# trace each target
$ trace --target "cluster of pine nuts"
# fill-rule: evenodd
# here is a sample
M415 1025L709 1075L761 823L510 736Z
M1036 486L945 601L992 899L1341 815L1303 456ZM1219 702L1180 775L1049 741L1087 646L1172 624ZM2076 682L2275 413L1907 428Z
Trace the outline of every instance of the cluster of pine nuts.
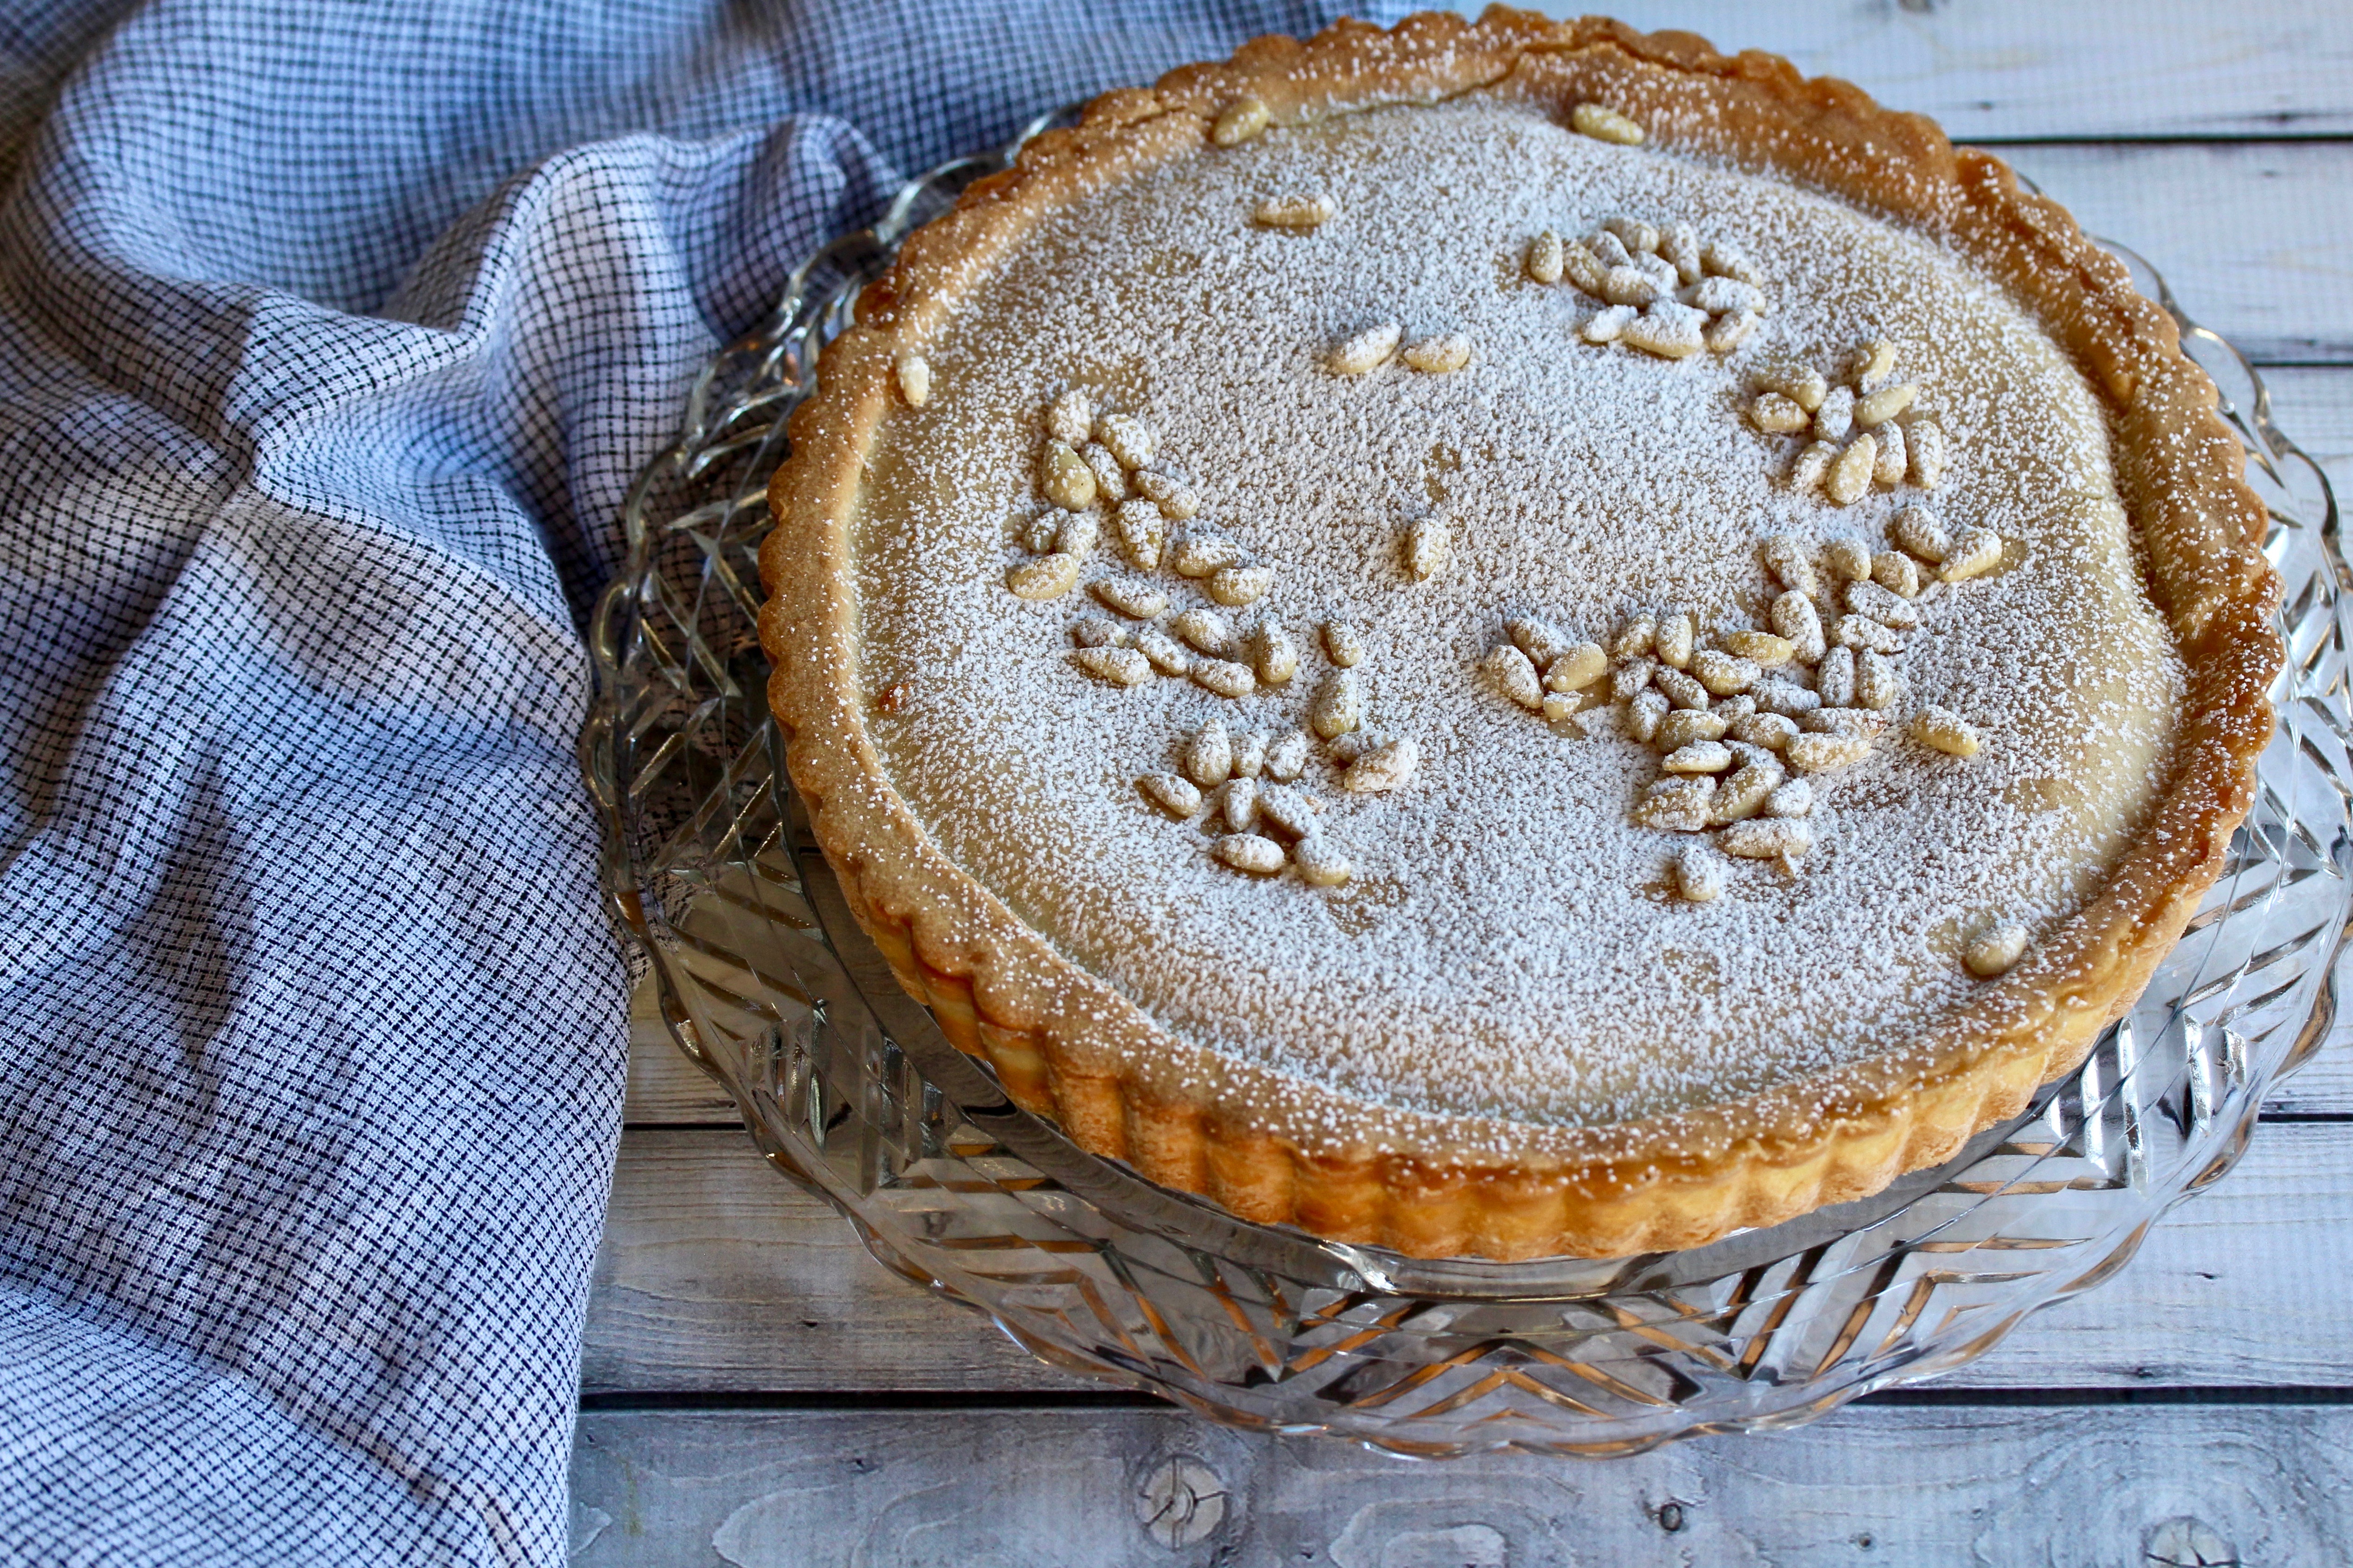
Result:
M1566 240L1549 228L1530 240L1523 260L1527 276L1540 284L1566 282L1605 304L1583 323L1578 333L1590 343L1620 342L1657 357L1679 361L1704 352L1729 354L1749 336L1769 308L1759 272L1746 258L1729 245L1702 240L1692 224L1679 220L1659 225L1619 216L1608 219L1582 238Z
M1670 879L1679 896L1702 903L1721 897L1728 883L1723 857L1776 861L1789 874L1815 843L1811 822L1816 784L1864 762L1905 702L1901 655L1922 623L1917 600L1982 574L2002 560L2002 541L1979 528L1956 541L1926 506L1906 507L1891 521L1889 548L1874 551L1850 538L1815 547L1788 534L1767 540L1761 558L1771 583L1767 628L1707 626L1688 607L1634 614L1604 642L1573 637L1540 616L1513 617L1481 665L1495 689L1523 710L1588 731L1588 710L1614 710L1616 729L1658 752L1660 772L1630 810L1636 826L1711 837L1678 849ZM1983 741L1968 719L1940 705L1920 704L1905 729L1921 745L1958 760L1977 755Z
M1942 480L1949 455L1941 425L1914 407L1920 390L1916 384L1891 381L1896 351L1894 342L1882 337L1859 345L1836 383L1810 366L1787 362L1760 367L1748 378L1757 394L1748 410L1751 421L1763 434L1798 437L1803 444L1788 474L1793 489L1819 493L1835 506L1844 508L1875 489L1893 489L1905 483L1933 490Z
M1212 836L1208 852L1218 864L1252 877L1272 877L1290 865L1309 887L1337 887L1352 879L1356 868L1350 854L1324 836L1320 822L1327 805L1302 781L1320 740L1332 782L1343 792L1384 795L1411 784L1419 765L1419 748L1412 740L1375 737L1359 728L1364 700L1353 668L1339 668L1327 674L1308 708L1309 729L1292 728L1276 737L1260 730L1233 735L1220 720L1211 720L1181 741L1176 770L1146 773L1135 782L1141 795L1172 821L1198 824ZM1326 642L1341 641L1327 623Z

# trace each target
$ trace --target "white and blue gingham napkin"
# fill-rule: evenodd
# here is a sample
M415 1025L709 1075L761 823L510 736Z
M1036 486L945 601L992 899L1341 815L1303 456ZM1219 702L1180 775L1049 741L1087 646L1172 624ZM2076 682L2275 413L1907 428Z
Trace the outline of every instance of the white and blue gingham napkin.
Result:
M1309 31L1338 8L1316 0L16 0L0 15L0 1560L40 1563L558 1563L584 1302L617 1139L623 1072L623 969L591 880L594 825L572 758L590 683L577 626L617 556L616 512L630 477L670 435L698 363L763 312L793 259L873 211L901 174L1002 139L1030 114L1273 31Z

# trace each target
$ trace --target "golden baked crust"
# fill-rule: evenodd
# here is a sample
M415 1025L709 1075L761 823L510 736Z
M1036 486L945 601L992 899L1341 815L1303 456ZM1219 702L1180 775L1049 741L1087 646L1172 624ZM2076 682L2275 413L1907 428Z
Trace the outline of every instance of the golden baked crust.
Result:
M1424 1256L1610 1255L1684 1247L1873 1192L2021 1109L2038 1085L2076 1065L2104 1026L2129 1008L2219 871L2273 725L2264 693L2282 657L2273 623L2278 585L2258 549L2266 520L2206 377L2180 352L2175 326L2054 204L2023 193L1998 159L1954 149L1926 120L1883 110L1846 83L1805 80L1773 56L1723 57L1689 34L1641 35L1607 21L1557 24L1497 8L1473 26L1451 16L1418 16L1391 31L1344 23L1310 40L1260 39L1234 58L1096 100L1074 130L1050 133L910 240L892 273L861 297L859 324L826 351L819 394L795 416L793 458L774 480L762 639L776 668L770 694L818 836L862 922L958 1047L990 1059L1017 1101L1057 1119L1080 1144L1257 1219ZM2170 626L2186 672L2172 774L2146 828L2097 896L1927 1039L1740 1100L1615 1126L1535 1129L1437 1115L1403 1117L1423 1135L1407 1152L1277 1134L1252 1110L1277 1090L1271 1078L1174 1037L1118 991L1064 957L944 855L892 785L867 732L849 532L899 352L922 345L954 302L1042 217L1086 192L1201 144L1220 109L1255 95L1282 125L1381 103L1431 100L1481 87L1500 88L1565 114L1577 101L1606 101L1635 116L1655 142L1778 173L1941 239L2031 309L2084 373L2112 416L2116 488L2145 551L2149 595ZM1282 1097L1340 1096L1286 1079Z

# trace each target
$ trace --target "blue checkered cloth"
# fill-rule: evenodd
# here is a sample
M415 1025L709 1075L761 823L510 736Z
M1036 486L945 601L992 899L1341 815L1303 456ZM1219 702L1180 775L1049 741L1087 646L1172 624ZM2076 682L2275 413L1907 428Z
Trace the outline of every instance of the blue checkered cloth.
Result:
M618 1131L624 1069L624 968L592 882L594 821L571 759L591 685L578 627L619 553L615 518L630 478L668 437L698 363L763 313L794 258L874 212L901 173L1000 140L1032 113L1272 31L1308 31L1335 8L1315 1L634 0L19 1L0 9L0 1559L33 1563L558 1563L581 1328Z

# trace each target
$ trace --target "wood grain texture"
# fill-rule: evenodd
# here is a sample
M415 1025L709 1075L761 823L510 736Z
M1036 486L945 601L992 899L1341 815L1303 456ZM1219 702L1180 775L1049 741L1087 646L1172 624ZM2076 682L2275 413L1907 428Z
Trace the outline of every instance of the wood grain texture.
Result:
M2006 0L1916 0L1833 5L1728 0L1635 0L1599 8L1643 30L1672 28L1696 32L1726 51L1758 47L1788 57L1808 74L1843 77L1890 104L1931 115L1961 140L2315 135L2353 132L2353 8L2286 0L2219 6L2190 0L2154 0L2126 9ZM1598 9L1561 0L1542 0L1526 7L1566 18Z
M1704 1438L1641 1457L1595 1464L1508 1454L1418 1466L1331 1442L1286 1441L1225 1432L1159 1409L586 1413L578 1426L575 1468L575 1561L583 1564L729 1564L743 1568L1205 1568L1208 1564L1334 1568L1481 1568L1639 1564L2081 1564L2242 1563L2268 1568L2334 1568L2353 1531L2353 1408L2205 1405L2079 1409L1863 1406L1789 1436Z
M2073 214L2088 231L2138 250L2164 274L2187 311L2259 362L2353 363L2353 145L2276 142L2258 144L2148 146L2021 146L2000 149L2002 155Z
M981 1315L936 1299L873 1264L836 1213L765 1166L742 1134L723 1130L638 1130L626 1134L586 1329L584 1392L1017 1391L1093 1386L1050 1371L1014 1348ZM1939 1385L2021 1389L2266 1385L2353 1388L2353 1327L2341 1315L2296 1305L2333 1300L2353 1272L2353 1122L2269 1125L2233 1174L2162 1221L2128 1268L2096 1291L2032 1319L1988 1358L1941 1381Z

